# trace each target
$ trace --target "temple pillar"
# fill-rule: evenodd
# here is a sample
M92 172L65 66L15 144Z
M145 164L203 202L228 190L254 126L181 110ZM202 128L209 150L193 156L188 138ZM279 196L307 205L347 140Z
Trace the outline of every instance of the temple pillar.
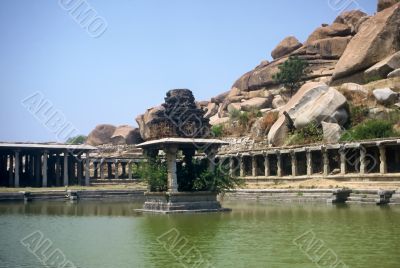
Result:
M98 177L98 173L99 163L95 161L93 162L94 172L94 178L97 179Z
M41 155L37 153L36 153L34 157L34 168L35 182L35 186L39 187L40 186L42 185L41 177L42 171Z
M167 164L168 172L168 191L173 192L178 192L178 187L176 169L176 156L178 149L177 147L173 146L168 146L164 151L166 155Z
M43 155L42 172L42 187L47 187L48 185L48 151L44 151Z
M240 158L240 165L239 163L240 167L240 177L244 178L245 176L245 164L243 154Z
M255 155L253 155L252 158L252 177L257 177L257 163L256 159L257 160Z
M267 153L262 154L264 155L264 167L265 171L264 172L266 177L270 176L270 165L269 158Z
M18 188L20 185L20 153L19 151L15 151L15 172L14 187Z
M298 171L297 164L297 160L296 155L294 151L290 151L291 161L292 176L297 176L297 169Z
M107 162L107 170L108 174L106 175L108 175L108 179L111 179L112 177L112 163L111 162Z
M61 186L61 163L60 156L58 153L54 156L56 157L55 168L55 172L56 186Z
M340 157L340 166L341 174L344 175L347 173L346 164L347 159L346 158L346 152L344 147L341 147L339 151Z
M68 186L69 184L68 172L69 168L68 161L68 153L66 150L64 153L64 161L63 168L64 166L63 170L64 174L63 175L63 184L64 186Z
M282 157L279 151L276 151L277 161L277 175L278 177L282 177Z
M307 172L307 176L312 176L313 172L312 161L312 153L308 148L306 151L306 160Z
M105 179L104 168L104 159L101 159L99 164L100 172L100 179L103 179L101 180Z
M235 166L235 162L233 157L232 155L229 159L229 175L230 177L234 177L235 176L234 172Z
M127 163L125 162L121 162L122 168L122 178L126 178L126 169Z
M86 152L85 165L85 186L89 186L90 184L90 161L89 152Z
M213 172L215 171L216 161L217 148L215 148L212 146L210 147L209 147L205 153L206 153L209 163L208 171Z
M131 180L132 180L132 163L131 159L128 163L128 179Z
M360 174L365 174L366 172L366 148L365 148L362 146L360 146Z
M9 178L8 185L9 187L13 187L13 179L14 175L13 177L14 162L13 159L14 157L11 153L9 156L9 174L8 172Z
M77 175L78 185L83 185L83 161L84 161L81 157L81 155L77 155Z
M387 172L387 166L386 153L386 149L384 145L379 145L380 162L380 173L382 174L386 174Z
M329 165L328 150L324 147L322 147L321 150L323 158L323 174L324 176L328 176L330 171L329 170Z
M117 159L115 162L115 175L114 173L115 179L117 179L119 178L119 162Z

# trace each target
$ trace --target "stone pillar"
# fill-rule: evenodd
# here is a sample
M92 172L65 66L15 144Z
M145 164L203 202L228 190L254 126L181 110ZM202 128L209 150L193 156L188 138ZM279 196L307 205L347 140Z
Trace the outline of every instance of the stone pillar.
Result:
M255 155L253 155L252 158L252 177L257 177L257 163L256 159L257 160Z
M42 187L47 187L48 183L48 165L48 151L44 151L43 155L42 172Z
M108 175L108 179L111 179L112 177L112 163L108 162L107 163L107 170L108 174L106 175Z
M366 148L365 148L362 146L360 146L360 174L365 174L366 172Z
M312 159L312 153L308 148L306 151L306 158L307 172L307 176L312 176L313 172Z
M214 172L215 171L216 161L217 148L216 148L212 146L205 152L206 154L209 162L209 166L208 168L210 172Z
M76 160L77 166L77 175L78 183L79 185L83 185L84 184L83 181L83 161L84 161L81 157L81 155L78 155L77 158L77 162Z
M323 157L323 174L324 176L328 176L330 171L329 170L329 165L328 150L324 147L322 147L321 150Z
M339 149L340 159L340 164L341 174L344 175L347 173L346 166L346 151L344 147L342 147Z
M386 174L387 172L387 168L386 153L386 149L384 145L379 145L380 162L380 173L382 174Z
M178 192L178 187L176 169L176 156L178 149L177 147L173 146L168 146L164 151L166 155L167 164L168 172L168 190L171 192Z
M115 172L114 176L115 174L115 179L118 179L119 177L119 162L117 159L115 162Z
M42 179L41 181L42 175L41 177L42 171L41 155L39 154L35 154L34 159L34 166L35 182L35 186L39 186L38 187L42 185Z
M63 168L64 166L63 171L64 171L63 178L63 184L64 186L68 186L69 184L68 172L69 168L68 161L68 153L66 150L64 153L64 161Z
M56 157L55 168L55 172L56 186L61 186L61 165L60 156L61 155L57 154L54 156Z
M229 159L229 173L230 177L234 177L236 175L234 174L235 168L235 162L233 157L232 155Z
M239 160L240 161L239 166L240 164L240 177L244 178L245 176L245 167L244 156L242 155Z
M127 163L125 162L121 162L122 168L122 178L125 178L126 176L126 167Z
M85 186L89 186L90 184L90 161L89 152L86 152L85 167Z
M100 179L105 179L104 168L104 159L101 159L100 162L99 166L100 170Z
M132 161L129 161L128 164L128 179L131 180L132 180Z
M291 161L292 176L297 176L297 170L298 170L297 166L297 162L296 153L294 151L290 151Z
M278 177L282 177L282 157L279 151L276 151L277 161L277 175Z
M9 174L8 172L9 177L9 181L8 185L9 187L13 187L14 183L13 184L13 179L14 175L13 177L14 162L13 159L14 157L11 153L9 156Z
M94 178L97 179L98 177L98 173L99 163L95 161L93 162L94 172Z
M20 153L19 151L15 151L15 172L14 187L18 188L20 185Z
M262 154L264 155L264 166L265 170L264 172L266 177L270 176L270 165L269 158L267 153Z

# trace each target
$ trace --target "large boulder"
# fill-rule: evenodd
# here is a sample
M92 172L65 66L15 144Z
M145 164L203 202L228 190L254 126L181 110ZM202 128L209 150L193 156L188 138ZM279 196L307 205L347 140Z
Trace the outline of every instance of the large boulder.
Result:
M323 136L323 138L326 143L335 143L339 142L340 138L343 133L343 129L340 125L336 123L332 123L322 122Z
M116 129L116 126L108 124L100 124L102 125L97 125L94 130L92 130L88 136L86 143L90 145L95 146L106 144L110 144L112 142L111 138L114 133Z
M342 55L351 39L351 38L352 37L349 36L345 37L336 37L321 39L315 41L309 42L306 46L306 50L308 54L319 54L322 58L331 59L339 59Z
M400 68L400 51L390 56L389 56L371 67L364 72L366 78L378 78L382 79L386 78L389 73L399 68Z
M150 126L158 123L160 119L164 117L165 115L165 108L162 106L158 106L149 109L143 114L136 117L136 122L137 122L139 126L140 134L143 140L148 140L152 138L153 136L157 135L151 131Z
M398 69L397 69L393 71L388 74L387 78L393 78L400 77L400 68Z
M352 94L361 95L365 97L367 97L368 93L368 90L366 89L361 85L354 83L344 83L339 87L340 91L344 93L345 94Z
M131 127L132 126L127 125L123 125L117 127L114 132L110 139L112 143L117 145L126 144L130 145L135 144L141 143L143 141L140 135L139 129Z
M267 98L257 97L245 101L241 103L241 109L244 111L251 111L252 109L256 109L260 110L266 108L270 108L272 103L272 98Z
M351 35L352 31L350 26L345 24L339 23L332 23L334 24L324 27L320 27L315 30L308 38L305 44L309 44L317 40L324 39L331 37L333 37L342 36L342 37Z
M334 88L330 88L324 83L309 82L302 86L299 90L280 111L280 115L278 119L271 128L268 134L268 141L270 145L277 146L283 145L288 133L287 120L283 112L287 112L291 119L293 120L295 127L299 129L305 126L311 122L315 122L319 123L324 122L333 122L341 124L344 124L348 116L345 108L346 102L346 98Z
M288 36L290 37L287 37L278 44L276 48L272 51L271 55L273 59L276 59L289 54L302 46L302 45L297 38L293 36Z
M346 11L342 13L335 19L334 23L344 24L349 26L351 29L352 34L356 33L363 19L367 17L367 14L359 10L355 10L351 11Z
M207 105L206 111L205 118L209 118L215 115L216 114L217 114L219 107L219 105L215 103L211 102Z
M379 12L392 6L399 2L398 0L378 0L377 11Z
M389 88L385 88L381 89L377 89L373 91L373 94L379 104L388 105L393 104L398 101L398 93L397 93L393 91Z
M394 53L400 49L400 44L399 40L400 36L399 30L400 24L400 6L398 4L394 6L376 14L376 15L370 18L361 25L357 34L352 38L342 56L336 65L333 77L332 79L335 80L356 74L357 73L363 71Z

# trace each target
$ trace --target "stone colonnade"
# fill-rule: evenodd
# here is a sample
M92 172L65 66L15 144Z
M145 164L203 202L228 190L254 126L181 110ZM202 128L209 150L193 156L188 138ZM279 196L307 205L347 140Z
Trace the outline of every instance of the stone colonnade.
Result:
M270 150L247 152L243 152L232 154L221 154L217 155L217 162L223 164L232 176L247 177L251 178L262 177L284 177L307 176L324 176L354 174L377 174L400 173L400 143L369 142L364 144L357 143L332 145L326 146L317 146L288 149L278 149L274 148Z
M112 158L104 159L106 158L98 159L100 158L95 158L90 160L93 164L93 174L92 179L126 179L133 180L133 172L131 167L134 165L138 165L141 159L118 159Z

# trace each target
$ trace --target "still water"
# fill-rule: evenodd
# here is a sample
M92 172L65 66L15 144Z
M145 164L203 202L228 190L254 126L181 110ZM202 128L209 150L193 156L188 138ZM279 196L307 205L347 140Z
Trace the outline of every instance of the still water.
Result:
M61 202L0 203L0 267L56 267L62 263L83 267L330 267L335 263L339 267L400 267L400 207L385 207L353 205L349 206L336 206L324 204L276 204L237 202L224 203L225 207L233 208L231 213L212 214L160 215L142 215L134 213L133 209L142 207L140 203L94 202L85 201L77 203Z

